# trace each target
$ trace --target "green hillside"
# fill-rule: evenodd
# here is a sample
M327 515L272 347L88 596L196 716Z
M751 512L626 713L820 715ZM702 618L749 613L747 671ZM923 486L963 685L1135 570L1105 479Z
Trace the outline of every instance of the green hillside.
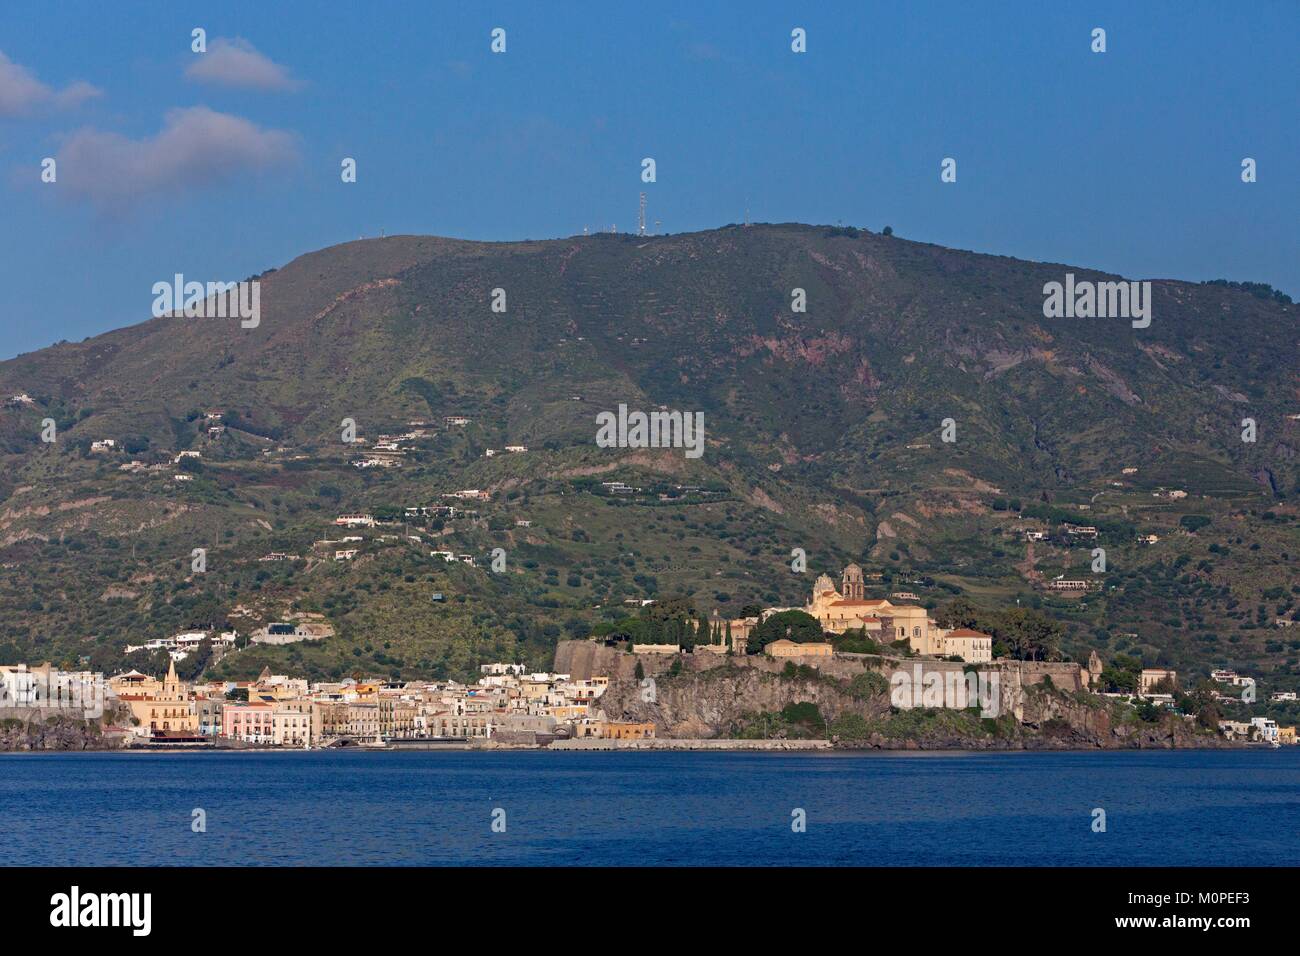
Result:
M1154 281L1152 325L1135 330L1126 319L1044 319L1042 286L1049 281L1116 279L1085 269L957 251L860 230L769 224L673 236L602 235L523 243L475 243L421 236L366 240L318 251L262 275L260 326L243 330L235 320L168 317L0 362L0 396L30 394L0 411L0 657L124 666L122 647L190 627L231 625L243 632L292 612L322 612L338 633L320 643L248 648L210 665L214 673L252 674L266 664L309 672L463 676L487 657L519 657L544 665L556 640L625 613L624 601L684 593L700 612L803 603L814 576L854 560L881 576L876 592L912 591L933 606L962 595L990 607L1032 603L1064 623L1068 655L1131 653L1187 671L1243 666L1278 690L1300 684L1300 632L1274 623L1297 618L1300 476L1300 356L1296 306L1265 287ZM703 411L708 448L698 461L678 450L597 448L595 416L618 407ZM312 542L349 534L329 522L345 511L395 515L468 487L491 493L469 516L422 518L366 530L356 559L339 562ZM370 449L341 441L344 418L369 442L430 423L394 468L353 468ZM1058 576L1098 578L1103 590L1078 598L1050 596L1035 585ZM1097 545L1062 538L1064 520L1100 528ZM475 555L475 567L429 556L432 549ZM1107 549L1107 573L1091 574L1092 546ZM191 549L207 548L207 572L190 573ZM791 549L807 551L808 573L790 572ZM505 549L506 573L488 569L492 549ZM225 432L210 437L207 411L220 411ZM1243 417L1256 420L1258 441L1241 441ZM41 443L42 420L56 421L58 441ZM807 312L791 311L793 289L806 292ZM259 562L270 551L300 555L297 561ZM506 312L492 311L493 289L505 290ZM943 420L955 420L956 442L942 441ZM92 453L91 442L109 437L116 449ZM1025 528L1051 534L1030 547ZM638 490L610 494L610 480Z

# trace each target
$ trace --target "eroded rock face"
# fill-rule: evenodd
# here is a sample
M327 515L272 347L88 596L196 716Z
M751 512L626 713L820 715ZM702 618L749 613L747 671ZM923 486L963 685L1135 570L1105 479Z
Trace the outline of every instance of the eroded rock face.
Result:
M1172 714L1162 714L1158 721L1149 723L1141 720L1126 705L1103 699L1100 707L1078 696L1034 688L1024 694L1021 723L1027 740L1035 739L1041 747L1176 748L1232 746L1216 734L1206 733L1192 723Z
M881 749L1093 749L1215 747L1233 745L1171 713L1152 723L1141 721L1128 705L1086 693L1078 665L1005 661L979 669L1000 677L999 718L982 719L978 712L947 709L898 710L892 704L887 675L921 665L926 671L962 671L963 664L841 655L791 676L783 663L760 657L719 657L712 655L652 655L639 660L619 649L568 641L557 655L557 669L579 677L606 676L611 681L598 706L611 719L653 722L660 737L711 739L730 736L755 713L777 714L790 704L814 703L838 746ZM867 691L859 674L876 673L875 691ZM635 677L638 662L644 677Z
M857 699L836 679L787 679L778 673L732 664L706 670L654 677L652 700L647 700L649 688L634 680L612 680L600 703L607 716L636 721L654 721L658 733L667 737L710 738L727 735L746 714L780 711L790 704L813 702L828 723L847 713L869 718L878 718L889 712L888 697Z
M119 746L117 739L104 738L99 722L66 717L55 717L45 721L9 719L0 721L0 751L76 751L110 749Z

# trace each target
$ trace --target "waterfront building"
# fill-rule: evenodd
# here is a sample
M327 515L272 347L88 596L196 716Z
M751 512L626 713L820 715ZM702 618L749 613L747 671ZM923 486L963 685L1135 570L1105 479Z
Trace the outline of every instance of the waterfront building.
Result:
M268 745L274 742L274 710L272 704L259 702L228 704L222 710L222 736L226 738L252 744Z
M130 707L139 734L151 737L175 736L180 737L196 737L199 732L198 710L189 685L178 678L175 668L175 660L170 660L166 677L160 682L134 671L109 681L120 699Z
M34 666L20 663L11 665L0 665L0 707L39 708L99 715L102 711L107 688L102 674L85 671L70 672L55 668L50 663Z
M315 731L315 715L310 701L300 700L281 700L271 704L271 743L281 746L301 747L312 745L318 737Z
M1261 740L1272 742L1278 741L1280 736L1279 727L1274 719L1262 717L1252 717L1250 720L1251 727L1254 728L1257 735Z
M222 714L226 701L220 696L202 696L196 698L195 704L198 720L198 730L199 736L207 738L222 736L224 731Z

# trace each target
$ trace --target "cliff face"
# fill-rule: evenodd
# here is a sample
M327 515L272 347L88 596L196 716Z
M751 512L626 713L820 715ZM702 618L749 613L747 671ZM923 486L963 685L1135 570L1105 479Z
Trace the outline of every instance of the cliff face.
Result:
M681 738L828 736L839 746L887 749L1076 749L1205 747L1227 745L1225 741L1172 714L1162 714L1156 722L1142 721L1130 706L1086 693L1077 664L1005 662L978 668L984 679L997 678L996 704L983 717L978 708L915 706L899 706L889 679L898 673L965 677L963 664L843 655L802 667L759 657L722 657L696 654L635 657L617 649L580 642L563 642L557 653L557 670L584 677L607 676L611 681L599 704L608 719L652 721L659 736ZM790 715L809 715L808 704L816 707L816 718L799 724ZM643 678L634 676L639 662Z
M1155 722L1143 721L1126 705L1107 700L1100 705L1077 696L1033 688L1023 694L1021 726L1023 738L1043 747L1153 748L1205 747L1232 746L1220 736L1200 729L1191 722L1166 712Z
M753 714L778 713L788 706L811 701L828 724L850 714L877 719L889 711L888 697L854 697L849 680L788 678L765 669L726 662L720 666L697 672L651 677L652 686L633 680L612 680L600 703L608 717L653 722L664 737L707 738L733 735Z
M46 721L9 719L0 720L0 751L71 751L113 749L120 746L120 739L105 737L98 722L66 717L54 717Z

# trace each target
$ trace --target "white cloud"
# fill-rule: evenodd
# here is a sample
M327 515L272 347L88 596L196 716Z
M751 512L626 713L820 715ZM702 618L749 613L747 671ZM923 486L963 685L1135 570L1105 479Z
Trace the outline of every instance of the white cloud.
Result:
M252 44L241 38L230 39L217 38L212 41L206 53L193 55L195 60L184 72L189 80L224 86L271 91L287 91L299 88L301 84L293 78L288 69L276 63L254 48Z
M9 59L4 53L0 51L0 115L10 117L28 115L47 108L66 108L75 106L86 100L103 95L102 91L86 82L74 82L60 90L56 90L37 79L31 71Z
M292 162L297 156L295 137L289 132L262 128L241 117L217 112L203 106L168 111L160 133L137 141L116 133L83 128L70 135L57 153L59 194L87 201L104 212L123 212L140 200L226 182L243 175L269 170Z

